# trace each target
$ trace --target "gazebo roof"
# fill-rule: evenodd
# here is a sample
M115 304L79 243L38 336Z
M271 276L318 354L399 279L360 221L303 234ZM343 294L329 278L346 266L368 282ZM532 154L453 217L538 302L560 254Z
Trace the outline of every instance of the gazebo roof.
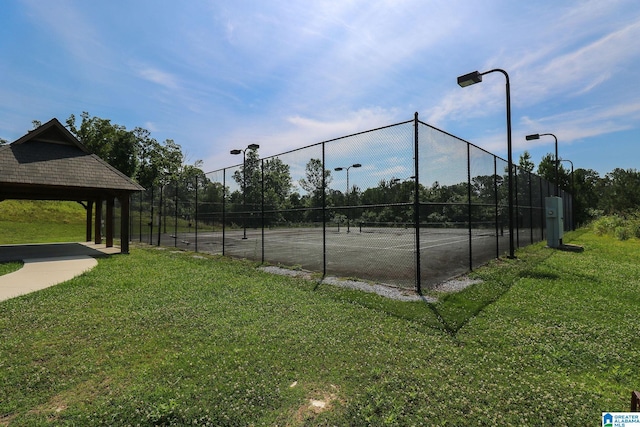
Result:
M94 154L90 153L58 120L54 118L10 144L0 147L0 199L65 200L83 201L99 197L122 196L138 191L144 190L144 188Z

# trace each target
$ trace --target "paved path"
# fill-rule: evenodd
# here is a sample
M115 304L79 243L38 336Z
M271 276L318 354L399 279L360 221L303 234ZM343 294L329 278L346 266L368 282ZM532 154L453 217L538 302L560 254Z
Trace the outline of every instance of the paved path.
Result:
M10 274L0 276L0 301L8 299L46 288L68 280L89 270L97 265L96 257L106 256L110 254L119 253L120 249L116 247L107 248L103 245L97 245L90 242L76 243L36 244L22 245L0 245L0 262L24 261L23 268Z

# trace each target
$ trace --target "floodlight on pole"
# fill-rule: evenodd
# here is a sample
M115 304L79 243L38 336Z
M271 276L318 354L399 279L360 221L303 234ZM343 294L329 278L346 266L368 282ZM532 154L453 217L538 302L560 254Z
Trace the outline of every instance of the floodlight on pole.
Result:
M474 72L461 76L460 75L457 79L458 84L462 87L470 86L471 85L482 82L482 75L486 74L488 73L479 73L478 71L474 71Z
M494 72L500 72L505 76L506 82L506 103L507 137L508 159L508 203L509 225L509 258L515 258L514 231L514 217L513 194L513 171L512 148L511 116L510 93L510 85L509 76L507 72L501 69L494 69L481 73L476 71L457 77L457 83L463 88L474 84L482 82L482 76Z
M557 138L554 134L550 133L544 133L542 134L535 134L527 135L526 138L527 141L540 139L541 136L552 136L555 141L555 168L554 166L555 174L555 196L558 197L559 195L559 179L558 170L560 161L558 157L558 142Z
M345 196L346 196L346 201L347 207L349 204L349 170L352 168L359 168L362 166L360 163L356 163L352 165L347 167L338 167L334 168L335 171L339 171L346 170L346 180L347 184ZM350 233L350 209L348 209L347 212L347 233Z
M243 195L243 208L246 216L246 150L256 150L261 147L257 144L249 144L246 149L232 149L229 154L236 155L243 154L243 191L242 189ZM247 239L246 230L246 218L243 222L243 235L242 239L245 240Z

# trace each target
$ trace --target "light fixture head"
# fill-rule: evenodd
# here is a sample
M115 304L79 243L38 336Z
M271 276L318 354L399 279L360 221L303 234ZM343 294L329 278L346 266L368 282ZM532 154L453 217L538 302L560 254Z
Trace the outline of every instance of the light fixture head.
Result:
M235 155L243 153L241 152L243 151L238 149L234 149L230 151L230 154Z
M247 148L253 150L259 149L261 147L257 144L249 144Z
M540 138L540 134L530 134L532 135L527 135L526 138L527 141L534 140L538 140Z
M354 164L350 167L357 168L358 168L362 166L361 164L357 163L355 164Z
M461 87L465 87L471 85L481 82L482 82L482 75L478 71L474 71L474 72L466 74L467 75L460 76L457 78L457 82Z
M336 171L342 171L343 169L343 167L337 167L333 169Z

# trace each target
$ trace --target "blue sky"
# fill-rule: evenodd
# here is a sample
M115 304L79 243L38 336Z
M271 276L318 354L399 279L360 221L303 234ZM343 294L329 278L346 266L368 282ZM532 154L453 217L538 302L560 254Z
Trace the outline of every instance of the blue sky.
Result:
M132 129L138 126L148 129L157 140L172 139L181 145L189 163L203 159L205 172L238 162L228 151L258 142L262 158L321 141L411 119L417 111L421 120L506 158L505 113L505 78L497 72L485 76L482 83L462 89L456 83L457 76L476 70L503 69L510 73L514 162L527 149L535 162L554 150L552 137L525 142L528 133L553 133L558 137L560 158L571 159L576 167L594 169L602 176L617 167L640 169L640 3L636 0L530 0L447 0L331 1L115 0L105 1L55 0L4 0L0 17L0 137L13 142L32 128L32 120L47 121L55 116L63 122L72 114L86 112Z

